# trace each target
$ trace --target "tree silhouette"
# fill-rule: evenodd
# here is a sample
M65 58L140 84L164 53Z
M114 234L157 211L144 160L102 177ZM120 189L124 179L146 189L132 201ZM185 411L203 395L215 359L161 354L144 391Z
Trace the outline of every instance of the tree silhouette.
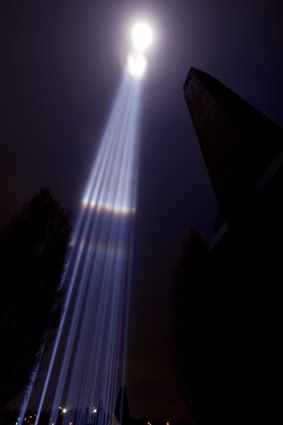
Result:
M21 212L13 218L8 226L0 235L0 261L1 283L0 312L0 337L2 348L0 352L0 404L1 408L16 397L26 386L44 337L56 328L59 318L63 294L59 286L69 242L70 232L70 214L64 210L54 198L49 189L42 189L31 201L25 204Z

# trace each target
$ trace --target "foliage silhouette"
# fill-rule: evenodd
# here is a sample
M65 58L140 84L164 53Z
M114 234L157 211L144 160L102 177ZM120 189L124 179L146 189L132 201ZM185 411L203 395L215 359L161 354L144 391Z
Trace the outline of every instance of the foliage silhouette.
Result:
M0 259L1 281L0 316L0 334L2 349L0 353L0 408L4 407L7 403L15 398L25 387L36 361L37 354L45 336L50 334L57 326L60 315L63 296L63 291L59 287L69 243L71 229L70 222L70 215L55 199L50 190L45 188L40 191L31 201L25 204L21 212L13 218L8 226L0 235Z

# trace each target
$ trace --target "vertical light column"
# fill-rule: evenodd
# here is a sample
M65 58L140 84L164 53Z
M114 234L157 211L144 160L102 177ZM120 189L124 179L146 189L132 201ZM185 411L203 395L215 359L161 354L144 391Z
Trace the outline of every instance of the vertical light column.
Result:
M36 424L40 423L40 413L49 400L53 399L50 424L58 422L58 415L63 416L63 424L75 423L83 419L94 423L98 417L106 419L109 415L113 414L119 388L124 384L125 374L129 297L131 272L133 220L136 208L137 175L138 165L138 124L141 82L125 74L120 87L95 160L81 205L81 210L72 239L72 255L65 278L66 298L64 309L41 397ZM59 406L66 408L65 414ZM97 410L100 405L100 416Z

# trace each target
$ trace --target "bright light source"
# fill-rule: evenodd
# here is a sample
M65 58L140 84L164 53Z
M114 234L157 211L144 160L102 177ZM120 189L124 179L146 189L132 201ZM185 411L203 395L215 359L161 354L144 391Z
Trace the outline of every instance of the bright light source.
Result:
M143 56L139 55L138 56L130 55L128 59L128 67L129 73L137 78L139 78L143 76L145 72L147 63L146 64L146 60Z
M62 408L64 409L62 410L64 414L67 413L67 409L66 408Z
M139 23L134 26L132 33L132 37L134 46L138 51L142 51L149 47L151 43L152 39L152 32L150 28L147 24L143 23Z

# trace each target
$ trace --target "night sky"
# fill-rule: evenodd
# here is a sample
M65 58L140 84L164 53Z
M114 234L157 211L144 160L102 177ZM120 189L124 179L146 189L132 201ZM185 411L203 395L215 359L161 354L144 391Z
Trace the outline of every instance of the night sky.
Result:
M182 87L190 67L196 67L218 78L277 123L283 127L283 57L283 4L281 0L164 0L160 1L90 0L11 0L1 2L0 11L1 42L0 93L1 116L0 169L0 228L5 227L12 215L43 186L50 186L58 200L76 216L81 198L109 112L123 73L130 46L129 34L132 23L140 19L147 20L154 30L154 43L148 55L149 67L144 81L140 130L141 145L139 190L136 223L127 386L131 415L136 416L164 417L173 420L187 418L187 412L178 390L172 358L171 335L170 276L179 255L180 242L192 226L197 228L209 244L213 236L213 225L217 207L201 153L185 103Z

